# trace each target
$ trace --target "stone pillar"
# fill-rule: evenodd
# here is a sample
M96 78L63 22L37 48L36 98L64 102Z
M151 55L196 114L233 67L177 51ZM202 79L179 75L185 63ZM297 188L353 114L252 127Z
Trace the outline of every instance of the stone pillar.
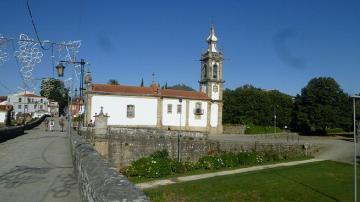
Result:
M206 131L209 132L210 132L211 128L210 122L211 114L211 106L212 102L210 101L208 101L207 104L207 122Z
M108 118L109 117L108 115L103 113L103 108L102 106L99 115L95 115L94 131L94 135L97 136L105 136L107 134Z
M160 97L158 97L157 102L157 122L156 127L158 128L162 128L162 117L163 103L163 99Z
M186 115L185 119L186 117L185 124L185 130L189 130L189 108L190 110L189 104L189 100L186 100L186 113L185 117Z
M85 125L86 127L89 123L91 119L92 106L91 102L92 104L92 96L94 95L88 94L86 92L85 97L85 118L84 116L85 120Z

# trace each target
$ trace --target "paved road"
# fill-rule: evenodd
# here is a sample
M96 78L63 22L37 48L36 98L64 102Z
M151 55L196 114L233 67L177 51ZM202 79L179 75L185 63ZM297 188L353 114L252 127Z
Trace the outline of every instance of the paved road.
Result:
M353 163L353 139L339 136L331 136L327 137L319 136L299 136L299 140L295 135L289 137L278 135L279 136L265 135L258 136L254 135L231 135L223 134L221 135L213 135L209 136L210 139L222 141L233 142L255 142L253 141L272 143L286 142L291 143L297 144L312 143L317 144L321 147L320 152L316 153L314 157L321 159L331 160L349 163ZM360 156L360 145L358 142L357 147L357 156Z
M0 144L0 201L19 202L25 201L34 202L47 202L68 201L66 202L80 201L77 182L74 177L73 169L69 145L66 132L59 132L58 121L55 119L56 127L56 132L46 132L42 125L31 130L27 131L25 135L7 141Z

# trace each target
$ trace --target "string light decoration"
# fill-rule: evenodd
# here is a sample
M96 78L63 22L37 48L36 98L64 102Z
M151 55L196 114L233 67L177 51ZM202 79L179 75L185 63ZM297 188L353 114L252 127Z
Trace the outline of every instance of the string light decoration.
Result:
M8 61L8 54L6 50L7 50L7 41L0 33L0 65L1 65L7 61Z
M26 89L30 90L34 90L36 82L33 77L33 73L36 66L41 63L44 55L44 51L51 50L51 60L53 64L56 57L59 61L70 61L68 62L76 61L76 57L79 52L81 45L81 41L79 40L64 42L53 42L46 40L41 41L31 38L25 34L20 34L18 39L6 37L0 34L0 66L9 61L10 57L8 45L12 43L12 48L14 52L13 56L15 57L22 79ZM80 74L80 65L76 64L74 66L74 72L76 76L77 80L79 80ZM41 49L40 45L45 45L50 44L51 49ZM54 54L54 48L58 50L58 55L57 58ZM15 47L15 41L18 46L18 48Z

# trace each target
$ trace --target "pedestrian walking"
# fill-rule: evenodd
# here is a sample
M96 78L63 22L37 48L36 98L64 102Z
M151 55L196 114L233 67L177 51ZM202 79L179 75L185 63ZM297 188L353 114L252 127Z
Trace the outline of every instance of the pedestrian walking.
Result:
M44 124L45 131L48 131L49 124L49 120L46 118L45 117Z
M54 130L55 123L53 119L51 119L49 126L51 132L55 131Z
M59 119L59 121L60 131L63 132L64 126L65 120L64 122L64 118L62 115Z

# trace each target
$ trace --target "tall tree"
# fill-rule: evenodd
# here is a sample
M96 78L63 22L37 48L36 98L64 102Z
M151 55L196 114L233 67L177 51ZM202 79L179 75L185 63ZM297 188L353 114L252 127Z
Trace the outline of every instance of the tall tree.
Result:
M57 101L59 104L59 110L60 114L64 113L64 108L67 106L68 102L68 89L65 88L63 82L57 79L51 78L46 78L48 79L43 79L41 83L41 88L40 95L45 97L51 100Z
M341 128L348 131L351 127L351 106L349 96L345 93L343 91L334 79L329 77L319 77L311 79L307 85L301 90L301 95L297 95L295 100L292 125L297 130L307 132L317 132L326 134L326 129L331 128Z
M110 79L108 82L108 84L115 85L119 85L119 82L115 79Z
M234 90L225 89L224 94L223 123L237 123L248 124L250 123L258 125L267 126L273 125L274 121L274 116L276 113L277 121L277 125L281 127L285 126L290 124L291 119L292 101L292 97L276 90L268 91L257 88L250 85L245 85Z
M144 87L144 81L142 77L140 86L143 87Z

